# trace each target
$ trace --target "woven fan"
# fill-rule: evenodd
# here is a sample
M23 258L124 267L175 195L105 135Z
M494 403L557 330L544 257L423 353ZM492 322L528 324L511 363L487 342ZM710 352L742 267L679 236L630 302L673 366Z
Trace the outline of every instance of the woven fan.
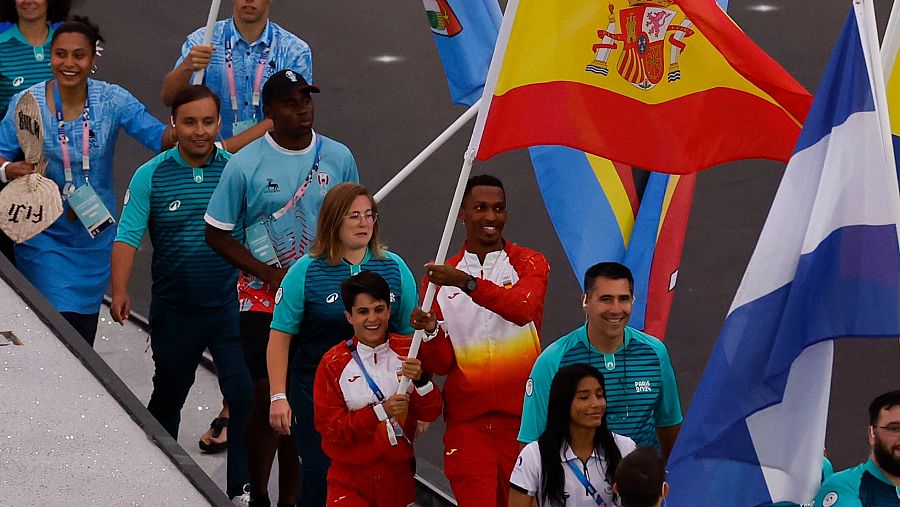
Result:
M44 175L47 164L43 151L43 145L44 139L42 118L39 106L33 94L29 91L24 93L18 102L14 113L17 127L17 139L26 161L34 165L37 173Z
M14 112L17 125L17 139L27 162L34 164L36 173L15 179L0 191L0 228L12 239L19 244L33 237L51 225L62 213L62 203L58 186L54 181L43 176L47 163L43 153L43 127L39 107L34 97L30 92L26 92L19 101Z

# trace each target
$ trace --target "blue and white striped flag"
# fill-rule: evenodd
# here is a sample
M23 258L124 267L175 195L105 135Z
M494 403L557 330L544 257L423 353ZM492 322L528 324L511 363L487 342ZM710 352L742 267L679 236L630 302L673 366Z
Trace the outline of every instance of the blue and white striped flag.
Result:
M833 339L844 337L900 337L900 195L886 118L879 117L884 91L878 55L873 6L866 0L848 18L836 46L742 282L737 293L669 461L670 506L755 505L780 501L811 503L819 485L831 380Z

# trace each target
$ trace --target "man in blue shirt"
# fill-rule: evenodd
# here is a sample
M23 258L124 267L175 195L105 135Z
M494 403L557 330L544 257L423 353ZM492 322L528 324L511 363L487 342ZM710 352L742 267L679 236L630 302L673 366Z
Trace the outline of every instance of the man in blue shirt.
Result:
M208 202L219 181L229 155L214 145L219 123L219 100L207 87L200 85L184 89L177 94L173 103L171 120L179 145L153 158L136 170L127 192L111 260L112 318L120 324L129 317L131 303L127 288L136 252L147 229L153 246L152 268L151 341L155 370L148 409L176 440L181 412L204 349L209 349L216 364L219 384L230 406L230 437L228 441L227 492L230 498L242 494L244 485L249 482L244 441L244 430L251 406L252 386L239 338L238 303L236 290L237 270L206 245L204 216Z
M264 505L268 502L267 489L271 464L277 446L279 458L279 503L295 503L288 484L292 478L300 479L297 452L291 437L279 437L269 425L269 389L266 353L276 292L288 268L303 256L315 236L319 210L328 191L344 181L358 182L359 176L355 160L346 146L313 130L315 111L312 93L319 93L319 88L311 85L297 72L286 70L275 74L264 84L262 96L266 117L272 120L273 129L238 152L229 160L219 184L210 201L206 216L206 238L211 247L242 272L238 285L241 314L240 323L245 356L254 384L254 403L248 428L248 440L254 442L250 456L250 500ZM243 232L243 244L232 235L235 230Z
M900 507L900 389L883 394L875 398L869 407L870 424L868 430L869 440L872 450L870 458L864 463L832 475L823 482L815 501L815 507Z
M182 53L174 69L167 74L163 81L162 98L169 105L176 92L189 85L195 72L204 71L204 81L222 100L222 123L220 133L225 149L233 153L272 128L272 123L264 117L261 101L261 87L276 72L287 69L296 71L309 83L313 83L311 51L307 43L268 19L271 0L233 0L233 17L215 23L211 45L202 45L206 28L200 28L188 36L182 48Z

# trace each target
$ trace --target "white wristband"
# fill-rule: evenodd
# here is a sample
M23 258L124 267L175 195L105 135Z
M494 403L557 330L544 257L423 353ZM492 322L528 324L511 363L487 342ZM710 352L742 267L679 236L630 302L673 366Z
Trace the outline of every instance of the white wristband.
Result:
M277 393L270 396L270 402L274 402L280 400L287 400L287 397L285 393Z
M12 162L8 161L6 161L1 164L0 165L0 183L6 183L9 181L6 172L7 167Z

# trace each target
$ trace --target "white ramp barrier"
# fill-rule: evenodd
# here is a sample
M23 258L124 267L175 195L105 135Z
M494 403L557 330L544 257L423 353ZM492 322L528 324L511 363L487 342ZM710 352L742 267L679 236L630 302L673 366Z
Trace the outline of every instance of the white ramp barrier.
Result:
M0 257L0 333L0 357L0 465L4 505L231 505L227 497L179 445L163 429L122 381L6 259Z

